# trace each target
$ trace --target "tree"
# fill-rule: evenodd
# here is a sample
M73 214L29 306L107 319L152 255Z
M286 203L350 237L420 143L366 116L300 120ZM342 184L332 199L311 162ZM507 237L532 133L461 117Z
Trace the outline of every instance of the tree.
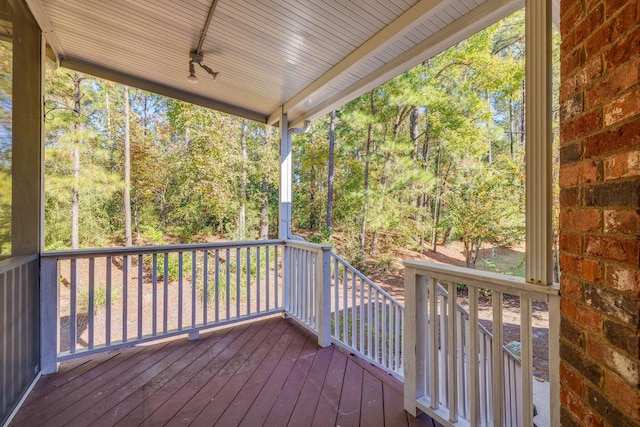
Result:
M131 155L130 145L131 141L130 128L130 109L129 88L126 86L124 93L124 124L124 190L123 194L124 202L125 230L125 234L126 246L132 246L131 204L131 176Z
M335 111L330 112L329 137L329 152L328 169L327 192L327 204L326 227L330 232L332 228L333 212L333 198L334 176L334 163L335 141Z

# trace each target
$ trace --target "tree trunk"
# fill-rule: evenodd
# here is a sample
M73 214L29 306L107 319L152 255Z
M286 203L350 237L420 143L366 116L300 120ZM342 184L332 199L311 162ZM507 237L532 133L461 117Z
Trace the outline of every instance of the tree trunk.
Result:
M132 231L131 208L131 153L130 144L131 140L130 123L130 97L129 88L125 86L124 97L124 151L124 203L125 225L125 233L126 245L127 247L132 246Z
M247 189L247 144L246 140L247 132L247 120L243 118L241 128L241 138L242 160L241 190L241 203L239 212L238 225L239 239L244 241L246 233L246 211Z
M82 139L78 140L74 140L73 147L73 176L74 178L71 192L72 208L71 244L73 249L79 249L79 196L80 174L80 144L82 144ZM78 74L74 74L72 78L74 87L74 113L79 115L81 107L81 83L84 79ZM76 131L80 125L75 124Z
M74 179L71 192L72 206L72 213L71 242L71 246L74 250L79 248L79 191L80 169L80 150L79 145L82 141L74 141L73 150L73 175Z
M333 195L334 179L334 158L335 136L335 111L330 112L329 142L329 149L328 172L327 202L327 212L326 225L327 229L332 230Z
M262 178L262 198L261 209L260 232L259 239L268 239L269 225L269 186L267 178L265 173ZM265 126L265 132L264 145L267 146L269 145L271 138L271 129L269 126Z
M365 149L365 160L364 183L364 191L360 233L359 237L360 241L360 249L364 252L367 215L367 209L369 186L369 179L370 157L372 138L372 121L370 121L368 125L366 146ZM372 117L375 113L374 100L375 93L373 89L370 94L370 104Z
M438 235L437 228L439 223L440 217L441 204L442 188L443 183L440 171L441 165L441 149L438 145L438 150L436 166L436 179L438 180L438 184L436 187L436 194L434 210L434 216L432 236L432 248L433 252L437 252L437 239Z

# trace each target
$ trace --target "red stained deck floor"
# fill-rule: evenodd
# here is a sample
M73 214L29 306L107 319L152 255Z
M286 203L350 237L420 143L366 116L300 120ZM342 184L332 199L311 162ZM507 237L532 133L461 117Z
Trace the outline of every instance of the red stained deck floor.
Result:
M166 425L225 426L434 426L433 421L425 415L415 419L403 410L402 383L358 357L349 355L335 347L319 348L316 339L296 326L292 321L275 317L202 334L198 341L182 339L107 353L63 363L56 374L44 377L38 383L10 426L153 426Z

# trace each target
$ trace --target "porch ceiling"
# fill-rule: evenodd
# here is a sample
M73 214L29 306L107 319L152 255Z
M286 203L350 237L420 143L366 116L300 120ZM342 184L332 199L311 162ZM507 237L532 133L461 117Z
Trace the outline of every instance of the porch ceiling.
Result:
M282 110L287 113L292 127L317 118L445 49L524 6L523 0L219 0L202 47L204 63L220 73L216 82L197 66L198 84L187 82L189 52L196 48L211 4L211 0L84 0L26 0L62 66L261 122L276 124Z

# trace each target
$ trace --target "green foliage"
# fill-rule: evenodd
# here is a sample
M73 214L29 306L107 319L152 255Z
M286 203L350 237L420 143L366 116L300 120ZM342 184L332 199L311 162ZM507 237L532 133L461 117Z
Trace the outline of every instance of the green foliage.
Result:
M374 268L378 270L381 270L385 272L390 272L394 271L394 267L393 264L394 258L391 256L387 254L383 254L383 255L377 257L374 263Z
M322 227L320 233L316 235L316 234L310 236L309 239L310 242L320 244L331 244L331 239L333 234L332 230L326 227Z
M105 283L101 282L94 286L94 291L93 300L95 312L105 309L107 304L107 287ZM90 294L88 289L81 289L78 294L78 311L88 313L90 300ZM112 303L119 300L119 288L115 287L111 287L111 299Z

